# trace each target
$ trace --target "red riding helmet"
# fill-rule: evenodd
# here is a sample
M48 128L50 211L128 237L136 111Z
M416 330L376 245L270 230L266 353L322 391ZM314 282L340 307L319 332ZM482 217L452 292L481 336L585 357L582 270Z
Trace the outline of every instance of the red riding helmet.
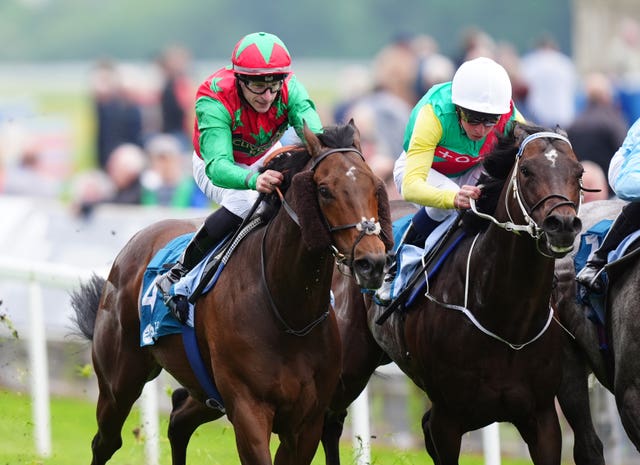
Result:
M240 74L254 76L278 74L286 74L290 72L291 58L289 53L284 43L275 35L263 32L259 32L250 34L241 39L236 45L232 53L231 60L235 73Z

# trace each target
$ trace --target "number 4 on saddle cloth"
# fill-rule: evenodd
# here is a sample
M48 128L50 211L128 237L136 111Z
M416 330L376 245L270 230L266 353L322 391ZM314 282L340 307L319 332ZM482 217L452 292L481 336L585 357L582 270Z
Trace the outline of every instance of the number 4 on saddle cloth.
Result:
M182 333L182 326L164 302L155 284L156 278L168 271L168 267L176 262L195 233L189 233L178 237L171 241L163 248L159 250L149 263L145 271L143 279L143 290L141 294L141 312L140 316L141 346L153 345L157 339L164 335ZM189 296L202 277L206 265L210 259L217 251L219 247L211 251L204 260L196 266L181 280L173 286L171 293ZM193 305L190 303L189 316L186 325L193 326ZM207 287L208 291L212 284Z

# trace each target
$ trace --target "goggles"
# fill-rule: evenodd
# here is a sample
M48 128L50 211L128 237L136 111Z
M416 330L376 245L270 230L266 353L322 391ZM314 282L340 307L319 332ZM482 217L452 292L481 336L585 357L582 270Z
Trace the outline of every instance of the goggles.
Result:
M473 125L477 125L481 124L486 127L491 127L495 126L498 122L501 115L492 114L476 112L475 111L459 108L459 114L461 119L468 124Z
M279 92L282 88L284 83L284 79L268 82L260 80L252 80L242 77L238 76L239 80L244 83L245 87L252 93L258 95L264 94L269 90L273 93Z

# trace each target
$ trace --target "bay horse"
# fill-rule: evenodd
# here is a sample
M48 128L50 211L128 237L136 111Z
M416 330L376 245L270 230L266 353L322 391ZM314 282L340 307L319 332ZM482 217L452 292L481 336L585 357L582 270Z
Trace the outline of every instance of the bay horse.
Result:
M566 349L563 378L558 397L558 402L574 434L573 454L576 465L605 465L603 445L594 428L590 409L588 379L589 374L593 373L603 387L613 393L624 430L634 446L640 451L640 387L638 383L640 343L638 339L640 328L640 291L637 286L640 281L640 252L637 241L622 260L611 263L606 267L609 283L605 304L605 329L599 329L588 316L588 310L576 297L575 269L572 255L557 261L556 268L558 286L554 292L560 320L567 330ZM603 219L614 220L625 203L618 199L591 202L585 205L581 213L584 232ZM608 350L601 350L601 345L608 344Z
M341 345L334 313L330 309L330 285L336 261L352 275L357 287L376 288L381 285L388 248L392 247L388 202L382 181L375 176L361 155L358 129L352 123L328 128L316 136L304 125L305 144L275 159L269 167L284 172L283 199L268 198L278 209L266 226L252 231L240 242L214 288L196 302L195 325L199 350L223 400L226 414L233 426L239 458L243 465L295 465L311 463L320 441L324 414L339 377ZM184 387L174 391L168 432L173 465L185 465L188 440L199 425L222 417L224 412L205 406L206 395L188 361L180 334L160 337L153 346L140 347L139 300L143 275L150 260L172 238L196 230L197 221L166 220L151 225L137 233L118 254L106 280L95 277L72 296L76 325L92 343L92 358L99 385L97 408L98 430L92 441L92 465L104 465L122 444L121 428L144 385L165 369ZM278 435L280 442L273 463L269 446L272 432Z
M537 465L559 465L561 460L561 431L553 399L560 383L562 359L562 337L559 326L553 324L550 303L555 259L570 253L581 225L578 213L581 197L581 178L583 170L567 139L559 133L532 126L518 124L501 139L484 161L485 172L477 184L484 186L474 211L466 211L461 222L466 235L428 284L426 293L420 293L409 307L401 308L380 326L376 322L385 309L375 304L370 297L357 300L354 287L344 280L334 288L337 315L343 340L357 340L362 346L357 350L343 352L343 375L325 420L323 443L328 464L338 465L338 442L347 405L357 397L378 364L392 360L431 400L432 406L422 419L425 447L436 465L458 464L463 433L497 422L513 423L528 446L533 463Z

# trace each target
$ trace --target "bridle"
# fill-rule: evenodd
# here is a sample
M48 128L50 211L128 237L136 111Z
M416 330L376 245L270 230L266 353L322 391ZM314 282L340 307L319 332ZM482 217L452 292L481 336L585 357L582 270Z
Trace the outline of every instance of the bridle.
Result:
M535 240L538 252L547 257L554 258L540 250L539 242L545 233L531 217L534 211L550 199L557 198L561 200L552 206L549 213L561 206L570 205L578 212L581 204L577 205L565 196L560 194L549 194L538 201L530 208L523 199L517 177L519 163L527 143L540 138L548 138L557 139L567 143L571 147L569 140L565 137L559 134L551 132L539 132L528 136L522 142L516 155L516 160L505 196L505 204L509 221L501 222L490 215L480 212L476 209L475 200L470 199L471 209L477 216L491 221L499 227L515 233L526 232ZM445 303L438 300L427 290L425 297L438 305L464 313L476 328L485 334L517 351L522 349L539 339L549 327L554 315L553 307L549 306L549 311L546 321L536 334L525 342L518 343L510 342L482 325L468 308L470 277L470 266L472 253L479 235L476 235L469 250L466 263L464 305L458 305ZM507 201L510 194L516 199L526 224L516 224L512 218Z
M351 257L349 258L343 254L332 244L331 249L338 266L343 265L347 265L352 272L353 266L353 257L358 244L366 235L380 235L381 231L380 223L373 218L367 219L363 216L360 221L337 226L331 226L323 214L323 219L330 233L355 228L360 232L351 249ZM299 329L291 328L281 315L273 299L266 280L266 273L265 252L267 231L271 223L269 223L265 229L263 235L261 247L261 257L262 279L263 285L266 291L271 308L279 322L284 326L286 333L297 336L305 336L318 325L328 318L330 311L323 312L319 317L304 327ZM353 147L347 147L345 148L333 148L326 151L314 158L309 169L314 172L318 165L329 156L336 153L354 152L360 156L364 162L364 157L360 151ZM286 200L280 190L276 188L278 194L282 205L290 218L300 227L300 222L297 214Z
M534 140L542 138L550 138L560 140L566 143L571 147L569 139L562 135L554 132L543 131L536 133L530 135L523 140L516 155L516 160L512 172L508 187L505 194L505 204L509 220L505 222L501 222L491 215L480 212L477 210L474 199L470 199L470 206L473 213L482 218L489 220L499 227L514 233L526 232L535 240L539 252L548 257L553 258L541 250L539 245L541 240L545 233L538 225L532 217L533 213L550 199L557 198L561 200L553 205L550 209L547 216L556 209L562 206L568 205L575 209L577 215L581 205L581 197L577 205L567 197L561 194L549 194L538 201L532 206L527 205L523 198L517 176L519 171L519 164L527 144ZM516 200L526 224L517 224L513 219L509 206L508 197L510 192Z

